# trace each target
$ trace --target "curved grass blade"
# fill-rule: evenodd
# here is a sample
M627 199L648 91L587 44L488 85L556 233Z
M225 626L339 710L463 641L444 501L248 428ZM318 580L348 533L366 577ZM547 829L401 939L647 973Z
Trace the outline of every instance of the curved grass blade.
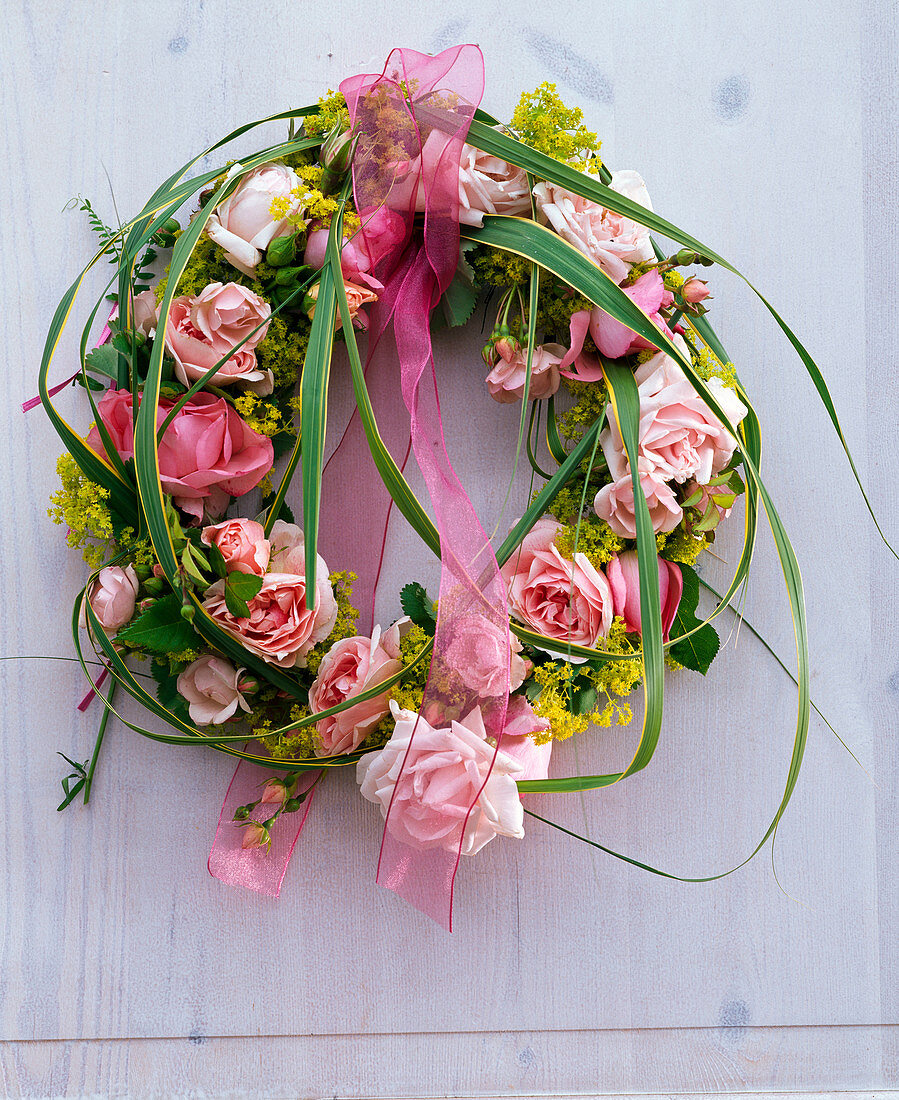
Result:
M757 287L733 265L708 246L652 211L618 193L596 178L580 172L539 152L475 119L470 126L467 141L476 147L522 168L526 171L594 201L617 213L622 214L713 261L740 278L761 301L799 356L826 410L846 456L855 480L881 539L898 560L899 554L885 537L860 478L826 382L816 362L790 327Z

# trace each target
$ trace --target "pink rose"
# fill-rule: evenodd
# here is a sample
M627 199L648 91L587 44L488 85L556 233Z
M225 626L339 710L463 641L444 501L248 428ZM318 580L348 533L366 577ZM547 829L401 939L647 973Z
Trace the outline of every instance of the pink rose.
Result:
M527 349L515 347L508 341L502 340L495 345L500 354L500 360L487 376L486 381L491 396L500 403L513 403L522 400L527 373ZM546 344L534 348L528 400L533 400L548 397L556 393L560 384L559 365L566 351L560 345Z
M221 552L229 572L235 571L251 574L264 575L269 563L271 551L271 543L265 538L264 529L258 522L243 518L236 518L203 528L201 539L206 545L216 545Z
M600 353L608 358L620 358L635 350L653 348L657 346L650 343L599 307L595 307L590 314L590 332ZM672 303L673 295L665 288L662 278L657 269L651 269L629 286L622 289L632 299L661 331L671 339L674 335L658 311Z
M271 549L270 566L277 570L264 575L261 591L248 602L250 617L237 618L228 610L224 596L225 580L218 580L206 590L203 605L212 618L246 648L268 662L283 668L304 667L304 658L312 646L328 637L336 622L337 608L325 563L321 556L317 558L316 589L312 608L306 606L305 555L303 532L297 527L279 520L273 526L270 537Z
M188 666L177 678L177 691L188 701L191 720L198 726L224 723L234 715L239 707L249 714L250 709L239 689L238 684L243 669L235 669L231 663L223 658L209 654L201 657Z
M243 340L243 350L253 351L266 336L271 310L270 305L259 296L247 288L237 283L210 283L193 301L190 320L215 350L224 354Z
M483 214L517 215L531 212L530 191L527 176L524 170L475 148L466 143L462 148L459 176L460 222L472 226L483 226Z
M131 620L134 614L139 583L133 566L129 564L124 568L117 566L107 566L102 569L88 592L88 598L91 608L105 631L111 633L116 632Z
M523 648L517 637L482 615L470 614L454 625L452 636L445 652L446 662L457 671L465 686L482 697L498 696L506 693L508 675L508 691L515 691L521 686L531 666L529 662L519 656ZM511 663L507 661L507 639L511 646Z
M630 264L654 259L654 254L648 229L629 218L614 213L593 202L547 182L540 182L533 189L537 208L556 232L600 266L619 285L628 276ZM628 170L614 173L610 185L611 189L651 210L652 206L642 178L634 171Z
M376 292L383 291L384 285L370 274L371 263L362 234L358 233L351 239L344 237L341 249L341 267L345 282L363 285ZM316 268L323 268L327 258L327 248L330 232L328 228L316 228L308 234L303 263Z
M368 326L368 315L360 309L362 305L371 303L376 301L378 296L371 288L359 286L345 280L344 287L348 305L350 317L356 327L366 330ZM316 283L309 290L304 301L304 307L310 320L314 318L318 295L320 290L320 283ZM341 330L343 319L338 307L335 323L335 331Z
M232 407L223 399L201 392L192 397L173 419L158 448L161 483L165 492L171 494L176 505L200 521L205 511L210 516L221 516L231 497L242 496L256 486L273 467L272 441L249 428ZM98 405L99 414L119 455L126 461L133 457L132 394L124 390L108 390ZM94 426L87 437L87 444L102 456L106 457L98 430ZM172 401L160 400L157 416L158 427L172 406Z
M234 347L234 343L225 344L223 336L216 333L215 342L196 324L197 320L212 332L215 312L214 300L202 302L199 314L196 305L202 296L197 299L183 297L175 299L171 305L165 329L165 344L175 360L175 375L182 384L188 387L214 366ZM254 350L245 346L232 354L207 381L212 385L227 386L237 382L244 384L245 388L260 395L270 394L274 389L272 372L259 369ZM203 293L214 290L222 284L210 284ZM257 303L268 308L258 297Z
M296 189L304 190L301 182L291 167L275 162L258 168L246 174L234 193L216 208L206 224L207 235L225 251L226 258L237 269L251 276L262 257L262 253L276 237L287 236L295 229L287 215L298 213L302 207L302 199L291 193ZM271 211L272 201L277 198L288 199L290 203L288 214L281 218L273 218Z
M356 637L342 639L335 643L322 660L317 677L309 692L309 706L312 713L326 710L384 681L401 670L398 627L394 626L384 634L376 627L372 638ZM321 744L316 748L316 756L327 757L353 752L388 712L387 690L383 693L321 720L315 725Z
M660 353L638 367L635 373L640 399L640 457L660 480L683 483L692 478L702 486L729 463L736 446L735 438L712 413L674 360ZM621 479L629 468L618 426L614 422L599 436L612 478ZM706 384L734 426L746 415L747 410L735 393L715 377ZM685 354L689 354L681 338L677 338Z
M606 573L612 593L614 613L623 619L629 631L642 633L641 618L638 557L636 551L628 551L612 557L606 568ZM683 589L683 580L681 570L677 564L658 557L658 565L661 614L664 640L668 640L670 630L679 605Z
M502 752L514 760L524 769L518 780L541 780L547 778L552 750L552 740L538 745L533 735L549 733L550 721L535 714L530 704L522 695L514 695L509 698L501 746Z
M442 848L452 852L460 848L463 855L473 855L497 835L523 838L523 811L515 782L523 768L502 751L497 751L488 743L480 708L475 708L461 721L453 721L449 727L435 729L422 717L391 702L391 710L397 722L392 737L383 750L365 755L357 764L357 778L362 796L380 805L383 818L391 808L387 827L398 840L416 849Z
M135 296L132 303L132 317L134 328L148 337L157 326L157 306L155 292L149 288Z
M636 538L636 526L633 489L630 471L626 468L625 473L617 480L599 490L594 499L594 509L597 515L607 523L615 534L621 537L632 539ZM671 488L650 463L641 458L638 461L641 487L646 498L654 532L668 532L674 529L682 519L683 512Z
M595 646L599 637L607 635L613 618L611 593L605 575L593 566L583 553L576 554L573 562L563 557L555 546L554 539L563 526L549 517L542 517L534 526L501 571L508 588L512 613L529 628L549 638L589 647Z

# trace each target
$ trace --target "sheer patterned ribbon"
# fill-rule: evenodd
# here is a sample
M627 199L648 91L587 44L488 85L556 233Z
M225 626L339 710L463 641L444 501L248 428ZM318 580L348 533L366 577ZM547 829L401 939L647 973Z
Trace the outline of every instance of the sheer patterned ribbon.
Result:
M453 468L445 446L430 333L430 314L454 276L459 261L459 163L468 127L483 93L484 67L480 49L464 44L433 57L408 50L393 50L382 74L352 77L341 84L359 142L353 166L354 196L374 274L386 286L373 310L367 376L380 381L399 376L401 396L410 417L412 449L430 495L441 544L441 577L435 646L421 714L432 726L445 726L480 706L487 734L500 743L506 719L510 651L505 589L487 536ZM433 846L412 847L397 838L391 824L399 791L408 797L417 782L407 769L414 735L398 778L384 829L377 880L447 928L451 928L453 884L467 825L477 800L460 807L456 829ZM471 652L472 640L487 633L500 641L488 654ZM469 671L478 661L480 683L490 678L493 690L485 700Z

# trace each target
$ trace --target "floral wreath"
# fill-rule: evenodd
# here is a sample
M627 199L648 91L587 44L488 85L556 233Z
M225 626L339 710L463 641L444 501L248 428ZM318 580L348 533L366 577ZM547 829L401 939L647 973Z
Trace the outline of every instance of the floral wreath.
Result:
M380 75L351 77L316 104L271 116L290 123L287 140L186 181L201 157L167 180L124 228L109 231L86 202L102 246L58 307L40 373L40 399L66 447L51 513L94 570L76 601L73 630L78 656L96 692L111 675L94 755L65 779L66 801L88 796L108 716L160 742L211 747L241 759L223 808L209 869L223 879L276 894L317 783L331 768L354 764L361 792L386 818L377 879L449 927L456 866L495 837L524 837L525 793L601 789L647 767L660 735L665 667L705 673L719 650L714 623L747 577L762 507L783 566L797 636L798 719L786 789L757 852L776 828L796 783L809 721L809 670L801 580L793 550L759 473L760 430L752 405L706 315L709 289L696 268L728 262L654 212L643 179L634 171L609 172L579 110L567 109L549 83L523 96L508 126L480 111L484 62L476 46L459 46L433 57L396 49ZM468 322L479 304L497 318L483 351L488 397L518 408L519 441L537 484L508 535L496 547L479 522L444 447L432 331ZM95 422L84 439L56 412L46 375L82 277L111 256L114 307L98 344L87 352L99 301L85 325L77 381L89 398ZM400 593L401 617L384 628L370 621L390 509L395 507L442 564L439 594L409 582ZM640 746L620 773L548 778L552 742L632 718L629 697L641 684L645 701ZM740 496L745 503L743 548L731 582L705 619L696 614L703 583L695 567ZM344 344L356 409L330 461L324 462L331 352ZM767 306L808 369L842 440L836 413L816 364L772 307ZM138 727L114 708L121 687L172 732ZM433 521L402 472L411 449L428 488ZM303 515L295 520L284 498L299 467ZM97 678L85 654L79 622L105 671ZM171 249L163 278L149 275L159 251ZM206 156L251 128L244 126L208 150ZM183 227L174 217L193 204Z

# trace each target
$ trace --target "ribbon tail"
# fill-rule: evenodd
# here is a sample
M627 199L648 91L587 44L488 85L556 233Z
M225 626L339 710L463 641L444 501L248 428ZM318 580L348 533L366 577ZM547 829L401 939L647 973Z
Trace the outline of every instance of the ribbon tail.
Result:
M208 873L229 885L242 887L278 898L288 864L311 807L315 784L321 775L320 771L308 772L301 776L295 796L308 792L302 807L294 813L282 815L271 829L272 844L268 851L264 848L242 849L243 830L233 819L237 808L257 799L265 782L262 769L242 760L238 765L225 796L208 862ZM274 813L274 805L258 806L251 814L252 821L264 821Z

